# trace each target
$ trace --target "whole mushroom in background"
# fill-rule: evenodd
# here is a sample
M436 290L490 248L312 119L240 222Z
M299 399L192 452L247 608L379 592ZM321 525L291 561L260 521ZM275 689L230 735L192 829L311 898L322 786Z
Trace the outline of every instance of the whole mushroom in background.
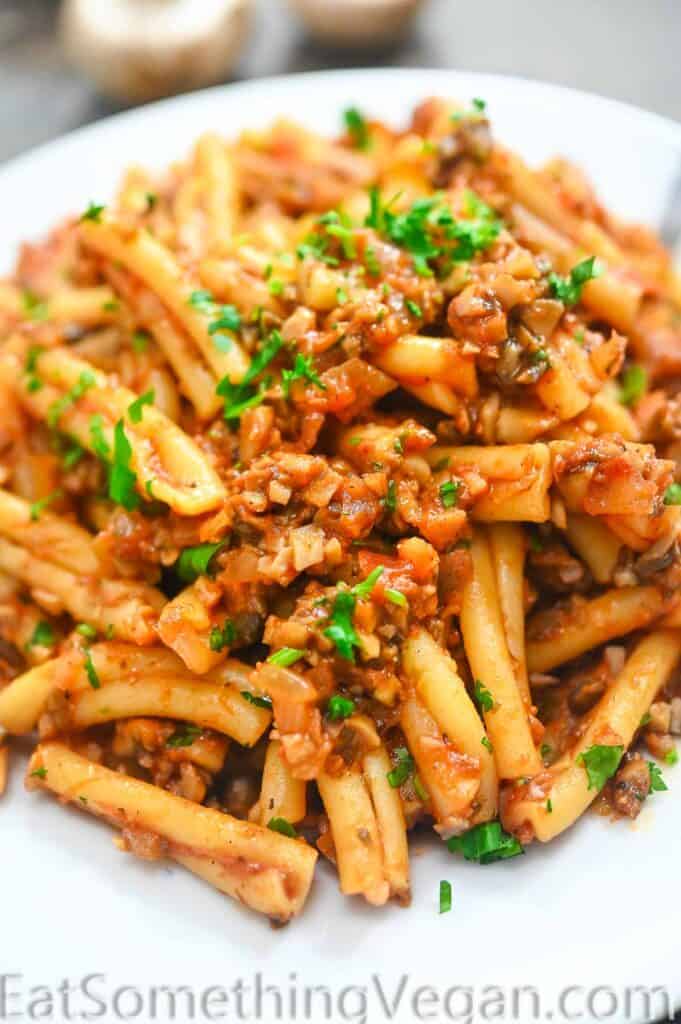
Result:
M250 27L253 0L64 0L60 18L60 34L67 56L78 69L91 78L104 93L126 103L142 102L221 81L233 68L242 50Z
M324 44L342 47L370 47L376 49L392 44L406 34L423 0L289 0L289 4L301 18L311 36Z

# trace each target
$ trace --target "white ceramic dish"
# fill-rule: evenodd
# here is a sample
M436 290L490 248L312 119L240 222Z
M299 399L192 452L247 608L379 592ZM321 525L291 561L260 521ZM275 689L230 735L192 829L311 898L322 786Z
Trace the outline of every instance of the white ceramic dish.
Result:
M258 1017L253 992L244 995L241 1017L234 985L239 978L252 987L259 971L263 984L282 985L283 1020L362 1021L363 996L345 986L366 986L366 1019L370 1021L466 1020L603 1020L641 1024L665 1009L661 997L654 997L652 1013L633 995L631 1013L624 1003L626 985L668 986L675 1003L681 1004L678 867L681 862L681 767L666 772L671 791L650 800L636 825L615 825L590 815L547 849L536 844L524 858L482 868L462 862L437 842L413 857L414 902L410 910L374 910L339 895L332 870L322 865L303 918L279 931L177 868L146 865L115 850L108 828L43 796L23 793L19 757L14 754L9 792L1 807L0 847L3 873L0 1012L27 1010L28 987L78 981L90 973L108 976L90 986L111 1000L118 985L139 986L146 1004L129 992L117 1007L133 1020L277 1020L274 996L263 995ZM486 98L496 135L534 162L559 152L579 162L594 179L605 202L619 213L657 226L681 168L681 127L656 116L597 97L523 80L439 71L393 70L325 73L244 83L172 100L111 119L46 146L0 169L0 270L9 269L20 240L38 236L63 215L110 196L122 170L131 162L161 166L183 153L199 133L209 127L229 134L284 114L330 134L337 130L342 109L351 104L392 121L404 121L415 102L431 94ZM445 1005L413 996L419 986L431 986L442 997L450 986L472 986L482 1000L486 986L506 986L507 1010L467 1016L464 993ZM147 997L151 986L193 986L198 996L194 1016L181 995L174 1018L163 995L153 1017ZM76 994L65 1008L55 990L54 1020L82 1010L98 1012L100 1021L122 1019L110 1001L106 1010ZM534 986L542 997L541 1016L532 1016L530 996L513 1017L511 986ZM439 879L453 882L453 912L438 916ZM310 1014L305 1017L304 986L327 986L333 996L329 1014L322 994L313 995ZM621 1000L618 1006L603 992L589 1008L585 991L591 986L608 986ZM4 987L24 995L3 1005L2 973L24 974ZM216 993L202 1008L200 994L210 986L225 986L229 1001L221 1004ZM562 1015L557 994L570 985L585 989L569 994ZM293 991L299 996L297 1016L288 1002Z

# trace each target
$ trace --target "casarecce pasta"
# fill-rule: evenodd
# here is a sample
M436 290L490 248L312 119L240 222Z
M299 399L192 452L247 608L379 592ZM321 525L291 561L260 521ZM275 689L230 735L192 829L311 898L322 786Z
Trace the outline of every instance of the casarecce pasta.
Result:
M27 788L48 791L118 828L121 848L150 859L168 857L251 908L284 922L302 911L320 854L336 866L342 893L379 905L411 901L408 833L431 826L453 853L484 864L514 856L567 830L589 807L633 819L647 797L666 788L660 763L674 764L681 727L680 468L681 288L666 253L650 231L623 224L604 208L578 170L558 158L536 172L494 140L482 100L465 107L431 98L398 131L352 110L343 134L332 142L286 121L232 140L211 132L169 172L130 171L115 202L93 203L38 243L24 245L14 273L0 286L0 793L7 785L12 737L38 737L27 771Z

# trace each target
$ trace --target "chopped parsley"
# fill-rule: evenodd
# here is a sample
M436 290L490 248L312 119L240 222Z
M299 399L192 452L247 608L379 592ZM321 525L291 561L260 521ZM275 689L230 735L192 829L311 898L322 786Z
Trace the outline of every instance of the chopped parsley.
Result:
M267 827L272 830L292 839L296 839L298 835L292 824L286 819L282 817L273 817L268 822Z
M601 790L605 784L616 772L624 752L624 747L620 745L600 745L596 744L580 754L577 760L583 763L588 777L588 789Z
M423 315L420 307L417 303L410 299L405 300L405 306L412 315L418 318L422 318Z
M78 463L85 453L84 449L82 447L78 442L74 441L69 446L62 456L62 465L64 469L68 470L72 468Z
M491 742L487 736L483 736L481 739L481 743L488 751L491 754L495 751Z
M298 380L304 380L313 384L321 390L326 390L326 386L321 380L314 369L314 364L311 356L304 355L301 353L297 353L295 359L294 364L292 369L283 369L281 375L281 381L282 391L285 397L289 398L291 384Z
M254 357L242 380L239 384L233 384L226 375L219 383L216 389L216 393L225 399L224 416L226 420L238 420L244 411L259 404L264 398L269 382L265 381L258 389L254 388L253 383L275 357L283 345L283 339L280 333L274 329L271 333L261 349Z
M51 647L56 643L56 639L54 631L51 625L46 621L42 620L36 624L30 638L25 645L26 651L36 646Z
M478 862L482 865L489 864L502 859L507 859L523 854L524 850L518 840L504 831L498 821L492 821L478 825L459 836L453 836L447 842L447 846L450 852L461 852L466 860Z
M190 747L200 736L203 730L199 727L193 724L187 723L173 733L166 742L166 748L175 749Z
M76 627L76 632L80 635L89 640L94 640L97 635L97 630L91 625L82 621Z
M548 280L552 294L567 306L572 306L578 303L581 297L582 289L587 282L600 276L601 271L596 265L595 257L589 257L571 268L568 279L553 272L549 274Z
M265 697L255 695L247 691L241 691L240 694L247 702L255 706L269 710L272 710L272 702L270 698L265 696Z
M63 497L63 490L57 489L46 496L30 504L29 511L31 521L37 521L44 510L53 502Z
M341 721L351 716L356 709L354 701L341 695L335 694L330 697L327 707L327 717L332 721Z
M340 306L348 302L348 293L343 288L339 287L336 290L336 300Z
M364 117L356 107L350 107L344 111L343 116L345 127L353 145L356 149L367 150L370 145L370 137L367 123Z
M43 780L47 777L47 769L44 767L40 767L30 773L31 777L35 777L39 778Z
M48 315L48 307L47 302L42 299L31 291L27 289L22 292L22 299L23 309L27 317L34 321L43 321L47 319Z
M439 897L439 913L442 914L451 911L452 907L452 887L450 882L446 880L440 880Z
M654 762L648 762L648 766L650 778L650 793L668 791L668 788L663 778L661 770Z
M130 467L132 456L132 448L124 430L123 421L119 419L114 428L114 444L113 457L109 477L109 498L129 511L136 509L140 503L140 498L136 491L137 475Z
M146 212L149 213L154 209L158 201L158 197L155 193L151 192L146 192L145 195L147 206Z
M542 760L546 760L551 756L553 749L550 745L546 743L542 743L540 750L540 755Z
M394 512L397 507L396 482L392 479L388 481L386 494L382 501L384 507L390 512Z
M223 546L225 542L205 543L185 548L180 554L175 564L177 575L186 583L192 583L201 575L209 574L211 561L216 554Z
M546 802L546 810L549 814L553 813L553 806L552 801L549 797Z
M150 389L131 403L128 408L128 414L131 422L136 424L142 421L144 406L153 404L155 399L155 389Z
M622 374L618 394L618 398L621 403L628 406L635 406L646 391L648 380L646 371L644 367L637 364L631 364L626 368Z
M391 771L387 773L387 778L389 783L392 788L399 788L414 773L415 765L413 758L406 747L398 747L393 752L395 760L395 765Z
M461 485L459 481L449 480L440 485L439 492L440 499L444 508L450 508L456 506Z
M236 629L232 620L226 620L222 628L216 626L211 629L209 636L209 645L211 650L215 652L220 652L226 647L228 648L232 646L236 638Z
M101 688L101 683L91 657L91 653L87 648L84 652L84 666L88 681L91 687L96 690Z
M451 115L451 120L456 123L465 120L479 120L485 115L486 107L486 101L477 97L472 99L470 110L464 111L457 111Z
M222 352L229 351L233 345L233 340L230 336L222 333L226 330L235 333L239 331L242 323L240 313L233 304L221 305L216 302L211 292L206 290L194 290L189 297L186 303L206 317L212 318L208 328L208 332L212 339L215 347Z
M299 260L303 260L309 257L320 261L330 266L338 266L340 260L328 253L329 243L329 239L318 233L310 233L301 244L297 245L296 254Z
M134 332L131 341L133 351L138 354L142 354L147 350L150 339L150 335L145 330L139 329Z
M284 282L279 279L271 278L268 282L268 290L271 295L277 297L282 295L284 290Z
M91 201L85 211L80 218L80 222L90 221L97 223L101 223L101 216L106 207L103 205L98 205Z
M211 292L207 290L193 290L187 300L187 304L198 311L206 315L213 315L215 311L216 305L214 298Z
M675 749L670 749L665 755L664 760L669 766L673 766L678 763L679 757L678 751Z
M267 659L268 663L278 666L285 667L293 665L307 654L306 650L287 647L283 647L270 655Z
M681 485L677 482L672 482L666 489L664 495L664 505L681 505Z
M374 249L369 246L364 250L364 263L370 275L377 276L381 274L381 266L379 262Z
M399 590L391 588L386 588L384 592L387 600L401 608L406 609L408 608L408 601L406 596Z
M354 648L360 646L359 638L353 624L353 616L357 599L365 599L369 597L375 584L384 571L383 566L379 566L369 574L365 580L356 585L350 590L340 590L335 596L330 617L330 625L323 631L324 635L333 642L340 656L350 661L354 661Z
M64 413L70 408L90 389L96 386L96 377L89 371L83 371L80 375L76 384L62 396L54 401L49 407L47 413L47 422L49 427L53 429L57 426L59 420Z
M384 566L378 566L362 581L352 588L352 592L358 599L365 599L369 597L377 581L382 575L384 571Z
M94 453L100 458L105 461L109 461L111 454L111 449L109 444L106 440L103 429L103 419L101 414L96 414L91 417L89 424L89 428L90 442Z
M474 688L474 697L481 710L488 712L495 708L494 700L491 693L479 679L476 678Z

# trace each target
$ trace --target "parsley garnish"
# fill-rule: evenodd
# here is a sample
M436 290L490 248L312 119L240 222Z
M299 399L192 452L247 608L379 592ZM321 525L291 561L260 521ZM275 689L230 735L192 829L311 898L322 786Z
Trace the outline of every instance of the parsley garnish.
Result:
M269 710L272 710L272 702L270 698L265 696L266 697L257 696L247 691L241 691L240 694L247 702L255 706Z
M664 760L669 766L673 766L678 763L679 757L678 751L675 749L670 749L665 755Z
M206 315L212 315L215 310L216 304L211 292L207 290L195 290L190 295L186 303Z
M540 750L540 755L542 760L546 760L551 756L553 748L547 743L542 743Z
M175 564L175 569L180 579L187 583L193 583L200 575L209 574L211 561L216 554L223 546L225 542L205 543L185 548L181 553Z
M664 505L681 505L681 485L677 482L672 482L666 489L664 495Z
M477 862L484 865L503 859L514 857L524 853L522 846L516 838L504 832L498 820L478 825L459 836L453 836L447 842L447 846L450 852L461 852L466 860Z
M654 762L648 762L648 765L650 777L650 793L657 792L668 791L668 788L663 778L661 770Z
M103 419L101 414L96 414L91 417L89 425L90 442L94 453L104 461L108 461L111 454L111 449L104 435L103 428Z
M91 657L91 652L87 648L84 652L84 666L89 683L92 688L96 690L101 688L101 683Z
M451 911L452 905L452 887L450 882L446 880L440 880L439 899L439 913L442 914Z
M479 706L483 711L488 712L494 708L494 700L491 693L479 679L476 678L474 688L474 697Z
M351 716L354 712L356 708L354 701L341 695L335 695L330 696L327 707L327 717L332 721L338 721L343 720Z
M32 503L31 504L29 509L31 521L37 521L40 517L41 513L54 501L63 497L63 492L61 489L57 489L44 497Z
M90 371L82 371L76 384L62 396L54 401L47 410L47 422L49 427L53 429L57 426L59 420L64 413L90 389L96 386L96 379Z
M52 626L47 622L43 620L36 624L31 636L25 645L25 649L28 650L35 646L51 647L56 643L56 638Z
M267 659L268 663L278 666L287 667L294 664L306 655L308 651L289 647L283 647L270 655Z
M80 218L80 222L91 221L91 222L100 223L102 212L106 209L105 205L98 205L91 201L85 211Z
M459 481L450 480L443 483L439 489L439 494L441 502L444 508L449 508L457 505L459 491L461 486Z
M227 620L222 628L216 626L211 629L209 636L209 645L211 650L215 652L220 652L226 647L230 647L234 642L236 638L236 630L232 620Z
M196 725L187 723L183 727L179 728L170 736L166 742L166 747L173 749L184 748L193 745L196 739L201 735L203 730Z
M116 424L114 430L114 443L113 458L109 478L109 497L129 511L136 509L140 503L140 498L135 489L137 480L136 474L130 467L132 455L132 448L124 430L123 421L119 420Z
M481 744L487 749L490 754L494 752L493 746L491 742L487 736L483 736L481 739Z
M36 295L31 291L27 289L22 292L22 298L23 308L28 318L34 321L44 321L48 316L48 307L47 302Z
M386 494L382 501L384 507L390 512L394 512L397 507L396 482L392 479L388 481Z
M150 336L145 330L139 329L134 332L131 341L132 347L135 353L140 354L144 353L148 347Z
M241 326L241 317L236 307L230 304L226 305L219 305L215 300L211 292L206 290L194 290L189 297L186 303L202 314L212 319L208 326L208 332L211 336L215 347L222 352L229 351L233 345L233 339L222 332L226 330L237 332Z
M479 120L484 116L486 108L486 101L477 97L472 100L470 111L457 111L451 115L451 120L456 123L465 120Z
M76 625L76 632L82 636L89 640L94 640L97 635L97 630L90 624L83 622Z
M631 364L623 371L618 392L618 398L621 403L628 406L636 405L647 389L647 373L644 367L637 364Z
M418 318L422 318L423 315L420 307L417 303L410 299L405 300L405 306L412 315Z
M578 303L581 297L582 288L587 282L600 276L601 270L596 266L595 257L589 257L571 268L568 279L553 272L549 274L548 280L552 294L567 306L572 306Z
M321 390L326 390L326 386L319 377L314 368L312 357L297 353L292 369L284 369L281 374L282 382L282 391L285 397L289 397L291 384L298 380L306 380L313 384Z
M136 424L142 421L144 406L153 404L155 397L155 389L150 389L131 403L128 408L128 414L131 422Z
M351 591L358 599L365 599L369 597L376 583L384 571L384 566L379 566L372 570L364 580L354 586Z
M64 453L62 457L62 464L64 469L68 470L74 467L84 455L84 450L80 444L74 441L70 445Z
M263 371L275 357L283 345L283 339L278 331L273 330L262 348L253 359L242 380L239 384L233 384L226 375L219 383L216 389L216 393L225 399L224 416L225 420L237 420L246 409L256 406L263 400L268 385L266 381L256 390L253 386L253 382Z
M28 350L25 367L27 375L26 387L29 392L33 393L41 389L43 384L36 373L38 356L44 351L43 346L37 345L32 345Z
M358 109L354 107L350 107L344 111L343 117L346 129L354 147L358 149L365 150L369 148L370 142L370 138L367 123L364 117Z
M354 648L360 646L359 639L353 624L353 616L357 599L365 599L369 597L374 586L378 579L384 571L382 566L377 566L366 579L349 590L342 590L337 593L333 603L330 619L331 624L323 631L325 636L333 642L340 656L350 661L354 661Z
M588 789L601 790L609 778L613 776L617 770L624 752L624 747L620 745L600 745L596 744L580 754L577 760L583 763L588 777Z
M408 601L405 595L399 590L391 588L386 588L384 592L387 599L392 603L404 609L408 609Z
M387 775L388 782L392 788L398 788L414 773L415 764L413 759L407 748L403 747L398 747L393 752L396 762L395 766Z
M297 833L292 824L282 817L272 817L268 823L267 827L272 830L292 839L297 839Z
M44 767L40 767L30 773L31 777L37 777L43 780L47 777L47 769Z

